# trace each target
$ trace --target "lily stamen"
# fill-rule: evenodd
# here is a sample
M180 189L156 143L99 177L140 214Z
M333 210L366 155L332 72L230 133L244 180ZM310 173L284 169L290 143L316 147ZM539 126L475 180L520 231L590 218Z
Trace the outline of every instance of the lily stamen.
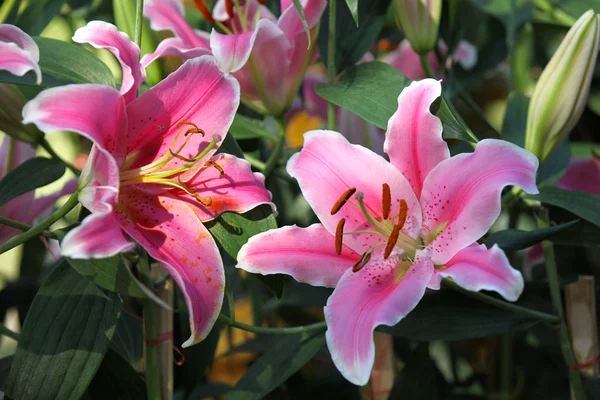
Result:
M391 207L391 193L389 185L385 182L382 186L382 216L384 220L388 219Z
M209 165L216 169L220 174L220 176L223 176L224 174L224 170L219 164L212 160L210 160L206 162L205 165Z
M336 255L341 255L343 242L343 230L345 222L345 218L341 218L338 222L336 229L335 242Z
M346 203L353 196L357 189L353 187L346 190L334 204L332 207L331 212L330 210L331 215L335 215Z
M362 255L361 259L352 267L352 271L354 272L358 272L359 271L370 261L371 257L371 252L372 248Z

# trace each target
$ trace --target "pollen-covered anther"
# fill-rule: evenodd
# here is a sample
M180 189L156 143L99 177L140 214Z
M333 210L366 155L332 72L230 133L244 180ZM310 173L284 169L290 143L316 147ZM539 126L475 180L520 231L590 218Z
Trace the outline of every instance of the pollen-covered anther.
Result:
M177 129L178 128L184 125L190 126L193 128L189 128L184 134L185 137L191 133L200 133L204 138L205 134L205 131L197 126L195 123L188 121L181 121L176 124Z
M192 192L191 195L193 197L199 202L203 205L208 207L209 206L212 204L212 198L210 198L210 197L206 199L200 196L198 193Z
M225 7L227 14L230 18L234 18L234 5L233 0L225 0Z
M194 2L196 6L202 15L209 23L213 24L217 21L215 21L203 0L194 0Z
M400 229L403 227L406 221L408 208L406 201L402 198L400 201L400 210L398 216L398 221L395 225L400 225Z
M346 203L354 194L356 192L356 188L353 187L346 190L334 204L330 212L332 214L330 215L335 215Z
M341 218L338 222L336 229L335 240L335 247L336 253L337 255L341 255L343 242L343 230L345 222L345 218Z
M391 193L389 185L385 182L382 186L382 216L384 220L388 219L391 207Z
M358 272L359 271L370 261L371 257L371 251L367 251L367 252L363 254L360 260L352 267L352 271L354 272Z
M400 211L398 217L398 222L395 224L389 237L384 251L384 259L387 259L391 254L398 240L401 229L404 227L406 220L408 207L406 201L402 199L400 202Z
M222 176L224 175L224 170L219 164L212 160L208 160L205 164L205 165L209 165L216 169L219 173L221 177Z

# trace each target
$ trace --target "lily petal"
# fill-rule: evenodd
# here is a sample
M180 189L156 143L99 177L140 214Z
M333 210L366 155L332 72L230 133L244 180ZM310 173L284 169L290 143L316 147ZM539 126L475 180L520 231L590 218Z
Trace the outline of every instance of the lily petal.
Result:
M3 56L0 60L0 70L6 70L17 76L23 76L30 71L34 71L36 75L36 83L39 85L42 79L41 70L38 64L31 55L30 53L24 50L13 43L0 42L0 54Z
M444 265L462 249L470 245L483 236L498 217L501 210L500 193L506 185L518 185L526 192L532 194L538 193L535 176L538 166L538 160L533 154L513 144L501 140L487 139L479 142L474 152L469 154L459 154L438 164L427 176L423 185L421 204L423 211L423 238L430 243L433 262L437 265Z
M225 279L222 261L215 243L209 232L186 203L168 197L156 196L149 197L145 193L132 188L121 192L119 207L116 217L124 230L146 249L151 256L162 263L182 291L189 312L191 336L182 346L187 347L202 340L208 335L218 316L222 305Z
M0 24L0 53L2 56L0 59L0 69L7 70L13 74L18 76L22 76L29 71L33 70L37 78L36 83L41 84L42 76L39 64L39 48L33 39L18 27L8 24Z
M192 47L185 43L183 39L175 37L171 38L168 38L160 42L154 53L144 55L140 60L140 64L145 68L155 60L162 57L171 56L178 57L184 59L189 59L199 57L203 55L210 55L212 51L207 47Z
M210 44L212 52L216 59L220 69L226 73L232 73L241 69L246 63L250 56L258 30L245 32L237 35L222 34L213 29L210 36Z
M216 137L222 140L227 133L239 104L239 84L233 77L223 75L217 66L214 57L203 56L185 62L180 68L158 84L127 105L127 113L129 121L127 143L127 154L136 153L135 161L130 168L136 168L153 162L171 149L176 150L189 140L179 155L189 158L196 157ZM193 127L190 123L194 124L204 131L204 135L197 133L186 136L182 134L175 143L174 139L177 134ZM185 160L172 160L171 165L183 164ZM216 151L216 147L206 154L206 160Z
M76 43L88 43L96 48L106 49L116 57L120 64L122 69L122 82L120 91L127 103L136 98L138 87L146 80L145 71L139 61L140 50L136 43L132 42L127 34L119 31L114 25L101 21L90 21L87 25L77 30L72 39Z
M427 74L423 68L418 53L415 52L406 38L400 44L397 49L389 53L383 57L382 61L391 65L397 69L408 78L412 80L418 80L426 78ZM432 51L427 55L432 68L436 73L439 69L439 63L436 55L434 51ZM435 76L439 76L437 72Z
M277 25L284 33L288 40L292 41L296 35L303 34L301 35L307 36L299 14L291 2L287 1L287 8L281 8L282 14L278 21ZM303 0L301 2L308 27L311 29L318 23L324 11L327 4L327 0Z
M566 190L577 191L583 191L595 194L600 195L600 160L596 158L590 159L577 159L571 160L567 169L563 176L562 176L556 185Z
M335 287L342 275L360 260L360 255L344 245L340 256L335 253L335 238L320 224L314 224L306 228L302 228L295 226L288 226L267 231L254 236L243 246L237 256L238 263L236 267L252 273L259 273L263 275L282 273L292 276L295 280L315 286Z
M370 263L356 273L350 269L345 272L328 301L324 311L328 329L326 333L327 344L335 365L345 378L356 385L364 385L368 382L375 358L375 348L373 338L373 330L380 325L393 326L414 309L423 296L434 269L431 260L419 251L415 261L402 277L398 279L403 267L395 257Z
M156 31L170 30L190 48L200 48L209 49L208 35L206 33L192 29L190 25L185 18L185 10L181 0L146 0L144 4L144 15L149 19L151 28Z
M524 289L524 280L522 274L511 266L506 254L496 245L488 250L485 245L475 243L460 251L446 264L446 268L437 270L429 286L432 289L439 289L441 278L450 278L460 286L471 291L489 290L495 291L509 301L516 301Z
M416 195L420 198L423 182L428 173L440 162L450 157L450 153L447 145L442 138L442 122L430 112L430 106L441 94L441 82L431 79L424 80L412 82L409 87L405 88L398 97L398 109L389 120L384 147L384 151L390 156L390 162L404 175L411 185Z
M421 211L420 206L407 180L391 165L380 156L361 146L350 144L340 133L322 130L309 132L304 135L304 146L301 152L297 153L289 160L287 168L289 174L297 180L305 197L327 230L334 236L339 218L346 218L345 232L370 229L360 208L347 203L336 215L331 215L332 207L344 192L351 188L363 193L366 209L375 217L382 215L382 184L387 183L391 190L391 216L396 215L399 211L400 199L404 199L408 207L408 214L402 232L416 238L421 228ZM382 237L363 235L344 235L344 243L358 253L363 253L373 244L384 241ZM353 197L350 203L357 203Z
M201 171L189 171L194 176L188 179L183 178L190 190L196 191L198 195L206 200L210 199L210 204L205 206L189 195L184 192L170 191L175 196L189 202L191 207L195 210L197 217L202 221L212 220L225 211L232 211L238 213L244 213L262 204L269 204L275 213L275 206L271 201L271 195L264 185L264 178L262 174L253 172L250 165L247 161L228 154L219 154L212 157ZM221 176L219 168L224 172Z
M65 257L80 259L97 258L106 258L122 252L130 251L135 248L135 244L127 240L111 212L105 213L93 214L86 217L80 225L67 233L64 238L61 244L61 255Z
M43 132L48 133L59 130L66 130L78 133L95 143L110 159L112 154L120 163L124 158L124 151L116 151L124 146L118 146L119 141L123 138L127 123L124 99L118 91L107 86L92 84L75 84L47 89L26 104L23 109L23 124L33 123ZM112 167L118 170L117 164Z

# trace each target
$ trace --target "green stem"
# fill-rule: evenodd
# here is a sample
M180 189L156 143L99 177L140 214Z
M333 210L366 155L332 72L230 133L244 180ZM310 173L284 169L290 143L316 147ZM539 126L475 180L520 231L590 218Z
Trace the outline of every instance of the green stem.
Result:
M265 164L262 172L265 177L268 177L275 167L276 167L277 163L281 157L285 143L285 124L282 118L275 118L278 129L278 135L277 142L273 151L268 159Z
M447 279L443 279L444 286L478 300L482 302L504 310L531 317L551 324L555 324L560 322L560 317L535 310L515 305L492 297L479 292L470 291L461 287L452 281Z
M43 234L44 231L67 214L69 212L78 205L78 199L79 191L75 191L71 196L66 203L41 222L30 229L12 238L0 246L0 255L11 249L33 238Z
M26 224L0 216L0 223L1 225L5 225L22 231L26 231L32 229L31 225ZM40 235L51 239L57 239L58 237L54 232L44 231Z
M145 299L143 303L143 314L145 357L145 372L147 395L148 400L161 400L161 395L159 350L157 345L153 342L159 335L159 319L158 321L159 311L158 306L152 299ZM142 282L153 291L153 284L150 272L150 268L147 255L144 253L139 260L138 265Z
M550 15L555 21L559 22L568 26L572 26L576 22L576 18L570 15L558 8L553 4L552 4L547 0L534 0L534 4L540 9L544 11Z
M572 350L565 318L563 307L561 291L553 246L549 240L542 242L547 278L554 311L560 318L560 322L557 330L559 335L560 347L563 357L567 365L575 365L577 363ZM587 399L579 372L574 370L569 370L569 378L571 385L573 395L575 400ZM549 218L547 209L542 209L537 218L538 227L541 229L550 227Z
M244 324L230 319L230 318L222 314L221 313L217 319L233 327L257 334L270 335L286 335L310 332L325 331L326 329L326 322L320 322L308 325L296 327L270 328Z
M328 85L333 85L336 75L335 54L336 48L335 48L336 14L336 0L329 0L329 15L328 48L327 63ZM335 111L335 104L328 102L327 114L328 120L328 130L336 130Z
M266 165L265 163L258 159L250 155L244 153L244 159L250 163L252 167L253 167L261 171L265 170Z
M142 0L137 0L136 5L136 11L135 32L134 34L135 38L135 42L141 50L142 34L143 12L143 5L144 1Z
M0 336L5 336L10 338L16 341L18 341L20 337L20 334L11 330L2 324L0 324Z
M45 138L42 138L38 143L42 148L48 152L50 156L60 161L70 170L77 176L81 175L81 171L77 168L71 164L61 158L54 150L50 145Z
M422 65L427 75L431 78L436 79L436 75L431 66L429 61L428 54L426 53L424 54L419 54L419 57Z

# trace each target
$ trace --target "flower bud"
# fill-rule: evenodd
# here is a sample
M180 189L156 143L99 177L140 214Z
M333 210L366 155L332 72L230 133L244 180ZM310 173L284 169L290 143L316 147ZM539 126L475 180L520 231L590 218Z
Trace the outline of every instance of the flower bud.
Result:
M525 148L533 153L542 161L553 151L573 128L581 116L587 101L592 75L596 61L600 36L600 16L589 10L578 19L568 32L553 56L543 71L537 83L529 105L525 144Z
M424 54L434 49L438 36L438 31L441 13L442 4L441 0L394 0L394 7L396 18L400 26L415 52L420 54Z
M0 83L0 131L18 140L31 143L36 142L43 137L43 133L38 130L34 125L24 125L22 122L22 109L26 101L22 93L13 85Z

